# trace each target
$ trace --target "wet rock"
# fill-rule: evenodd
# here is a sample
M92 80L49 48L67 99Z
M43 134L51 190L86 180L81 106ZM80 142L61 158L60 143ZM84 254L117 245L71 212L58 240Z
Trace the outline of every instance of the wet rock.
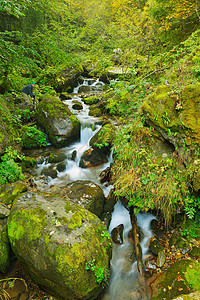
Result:
M62 101L72 99L72 96L66 92L62 92L60 95L60 98Z
M150 241L149 249L153 254L158 255L158 253L163 251L163 248L161 244L160 244L158 239L154 238L154 239Z
M104 194L102 190L99 186L92 182L87 180L78 180L67 185L65 191L66 196L69 200L82 206L90 211L100 217L103 212L104 208L105 198Z
M57 177L57 172L54 168L50 167L49 168L43 169L41 173L42 175L49 176L54 179L55 178Z
M44 99L38 104L37 119L38 123L45 129L52 144L56 145L58 147L67 145L73 141L79 138L80 134L80 121L72 114L67 105L60 100L55 97L50 97L52 98Z
M107 162L107 158L104 154L99 151L96 150L92 148L90 148L84 152L81 158L79 165L79 167L84 168L88 168L100 165Z
M20 262L26 269L31 278L46 291L57 298L69 300L74 299L95 299L102 290L102 285L97 283L95 273L90 270L85 269L86 264L94 259L96 268L101 268L108 272L111 255L111 239L103 237L101 232L105 229L98 217L88 211L79 205L71 202L65 198L45 193L36 194L32 193L24 193L15 203L8 221L8 235L13 251Z
M48 159L48 162L51 163L58 163L64 161L66 158L67 157L65 153L59 152L55 153L51 153Z
M157 228L158 224L158 220L154 219L153 219L150 224L150 229L155 232L155 231Z
M56 167L59 172L62 172L66 170L66 168L67 164L64 162L60 162L59 165L58 163Z
M166 256L164 251L160 251L159 253L158 251L158 257L157 258L156 265L161 268L165 263L166 259Z
M101 172L99 176L100 178L100 182L102 183L109 182L111 178L111 169L112 168L108 167L106 169Z
M81 102L74 100L73 103L72 108L76 110L82 110L83 108L83 106Z
M75 150L74 150L71 155L71 160L75 161L76 155L77 155L77 151Z
M123 235L124 225L122 224L120 224L111 231L111 237L114 243L119 244L123 244Z

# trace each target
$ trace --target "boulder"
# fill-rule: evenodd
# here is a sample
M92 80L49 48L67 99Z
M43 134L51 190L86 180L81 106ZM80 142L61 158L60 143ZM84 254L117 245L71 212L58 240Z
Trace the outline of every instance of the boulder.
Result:
M114 243L119 244L123 244L123 235L124 225L122 224L120 224L111 231L111 236Z
M102 290L103 283L108 273L111 254L111 239L102 235L102 232L105 228L99 218L81 206L71 202L65 198L44 193L39 194L29 193L25 193L15 202L8 220L8 235L12 249L18 259L25 268L32 279L50 294L59 299L67 300L84 299L95 299ZM94 261L94 270L86 268Z
M178 148L179 154L183 154L184 161L187 163L191 161L191 157L199 147L200 143L200 112L199 108L200 102L200 84L193 85L186 85L179 96L176 93L170 86L159 86L154 93L150 95L142 105L142 113L145 118L146 123L154 128L161 133L162 136L172 144L173 144L174 148Z
M192 283L193 290L198 290L198 281L200 268L198 263L189 259L183 259L178 261L171 266L166 272L161 273L161 275L154 280L151 285L152 293L152 300L163 299L173 299L183 294L189 294L190 290L188 288Z
M10 265L10 249L9 242L8 238L6 225L4 226L3 227L1 223L0 226L0 271L1 273L5 273L8 269Z
M59 152L55 153L51 153L48 159L48 162L51 163L56 163L63 162L66 158L67 157L65 153Z
M65 189L65 191L66 195L69 200L82 206L87 209L91 212L95 214L99 217L100 217L104 210L105 198L104 194L102 190L99 186L92 182L87 180L78 180L67 185Z
M83 108L83 107L82 103L76 100L74 100L73 103L72 108L76 110L82 110Z
M160 244L158 239L155 238L150 241L149 249L153 254L158 255L158 253L163 251L163 248L161 244Z
M80 133L80 121L72 114L67 105L62 102L62 101L55 97L52 97L47 99L43 99L38 105L37 119L39 124L45 129L52 144L58 146L62 146L67 145L73 141L79 139Z
M79 165L82 168L88 168L100 165L107 162L107 158L106 155L92 148L90 148L84 152L81 158Z
M8 205L12 204L16 197L17 197L24 192L26 192L28 189L27 185L21 181L17 181L17 182L10 184L6 184L0 191L0 202L5 203L3 204Z

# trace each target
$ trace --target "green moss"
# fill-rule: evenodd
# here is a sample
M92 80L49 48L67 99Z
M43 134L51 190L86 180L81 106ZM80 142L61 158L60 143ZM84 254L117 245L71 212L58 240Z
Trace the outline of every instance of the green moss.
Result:
M96 108L95 109L91 109L89 112L89 116L93 116L98 117L102 116L102 113L100 109Z
M21 208L21 210L17 210L13 215L12 213L9 217L8 228L8 235L13 244L15 244L15 241L25 238L26 235L27 239L27 242L31 243L33 241L39 238L40 238L41 232L43 226L47 225L45 218L46 213L42 210L39 208L35 209L34 212L32 210L26 209Z
M186 271L185 273L185 277L187 281L190 285L192 288L193 289L198 290L196 291L200 291L200 265L197 261L196 263L188 266Z
M188 268L196 270L196 262L189 260L184 260L184 259L179 261L173 265L165 272L163 277L161 281L157 283L157 291L155 291L152 297L152 300L162 299L164 298L168 299L172 299L182 294L189 294L188 285L189 284L186 272L187 272Z
M27 191L28 188L27 185L22 182L19 182L21 181L10 184L6 184L2 189L0 193L0 202L2 202L7 205L12 204L14 200L15 199L22 193Z

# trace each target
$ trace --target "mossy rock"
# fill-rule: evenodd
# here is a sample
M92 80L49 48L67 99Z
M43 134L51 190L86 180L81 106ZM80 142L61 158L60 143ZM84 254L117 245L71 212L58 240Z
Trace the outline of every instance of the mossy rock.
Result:
M97 104L99 101L99 97L95 96L90 96L92 97L87 97L83 98L83 102L88 105Z
M0 271L1 273L5 273L8 269L10 265L10 249L8 237L7 233L7 229L6 225L2 228L0 225Z
M150 242L149 249L150 251L156 255L158 255L158 253L163 251L163 247L162 246L159 242L159 240L155 238L156 239L154 239Z
M104 275L103 282L108 274L111 249L112 244L110 238L102 235L102 233L105 229L99 218L82 207L69 201L65 198L58 197L44 193L38 194L30 193L26 193L18 199L12 209L7 223L8 229L8 235L13 251L21 263L26 269L32 279L50 294L60 299L66 300L85 299L96 299L97 295L102 291L102 284L97 283L97 272L85 269L87 263L95 260L95 271L102 270Z
M193 248L189 253L190 256L195 257L199 259L200 257L200 248L196 247L193 247Z
M39 103L38 108L37 119L39 123L46 131L52 144L59 146L64 146L69 144L73 141L79 139L80 135L80 121L72 114L67 105L62 102L62 101L55 97L50 97L52 98L44 99Z
M76 100L74 100L73 103L72 108L76 110L82 110L83 108L83 107L82 103Z
M66 188L66 194L69 200L74 202L82 206L90 211L100 217L103 212L105 202L105 198L104 194L102 190L99 186L92 182L87 180L78 180L67 185Z
M65 153L59 152L57 153L51 153L48 159L48 162L51 163L56 163L63 162L66 158L67 157Z
M80 160L79 166L82 168L89 168L100 165L107 162L107 157L105 153L101 152L98 150L96 150L91 147L92 148L90 148L84 152Z
M153 125L157 130L161 131L163 136L169 140L174 146L186 146L190 148L194 148L196 144L200 146L200 112L199 108L200 102L200 84L192 85L185 86L178 101L175 92L173 93L170 86L159 86L155 92L149 96L142 106L142 112L146 119L147 123Z
M102 116L102 112L101 109L97 108L93 108L95 109L91 109L89 112L89 116L99 117Z
M198 264L194 261L184 259L179 261L174 264L165 272L159 277L155 280L151 287L153 288L152 300L163 299L172 299L182 294L189 294L190 289L189 291L188 287L190 286L191 288L191 280L192 276L196 276L197 278L195 287L193 284L193 289L198 285L198 283L200 276L199 271L198 269L198 274L196 274L196 269ZM191 274L190 270L194 270L194 271L192 275ZM187 271L189 275L188 277L187 275Z
M12 204L15 199L21 194L27 191L28 189L27 185L21 181L17 181L17 182L10 184L6 184L0 191L0 202L4 203L6 205Z

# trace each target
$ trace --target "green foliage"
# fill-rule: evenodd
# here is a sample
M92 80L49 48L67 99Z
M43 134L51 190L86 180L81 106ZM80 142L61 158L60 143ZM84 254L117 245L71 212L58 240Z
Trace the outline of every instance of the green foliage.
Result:
M13 148L9 147L1 158L0 169L0 184L11 183L23 178L22 170L20 166L15 162L16 159L21 160L22 158L22 156L17 153L17 151L11 149Z
M28 127L30 126L23 126L22 129L22 137L23 147L28 148L39 147L43 147L47 145L46 137L44 133L39 130L38 130L36 126Z
M102 282L107 280L107 270L106 272L105 268L96 266L96 261L97 260L93 259L89 261L88 261L85 266L85 270L89 270L93 272L95 272L96 282L99 284L104 283Z

